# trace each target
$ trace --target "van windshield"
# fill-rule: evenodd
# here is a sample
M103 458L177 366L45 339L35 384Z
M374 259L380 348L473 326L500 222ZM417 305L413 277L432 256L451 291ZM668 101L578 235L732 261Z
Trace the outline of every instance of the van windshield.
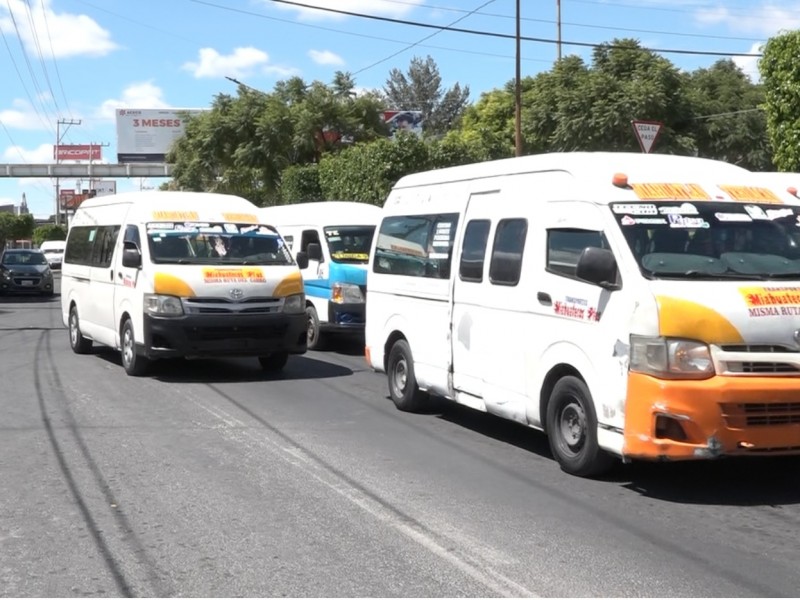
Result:
M261 225L228 223L160 222L147 223L147 237L152 262L162 264L227 264L256 265L293 265L293 260L283 241L274 228Z
M653 279L663 278L680 279L800 279L800 207L762 203L703 202L611 203L611 209L635 257L644 276Z
M333 261L343 263L364 264L369 261L369 255L376 226L361 226L349 226L325 227L324 231L330 254Z

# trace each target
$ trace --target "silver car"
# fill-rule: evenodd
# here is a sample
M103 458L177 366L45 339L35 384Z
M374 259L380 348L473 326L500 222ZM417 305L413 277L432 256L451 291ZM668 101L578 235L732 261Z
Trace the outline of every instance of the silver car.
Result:
M6 249L0 259L0 293L12 293L16 292L33 293L50 296L54 294L53 274L43 253L39 250L15 249Z

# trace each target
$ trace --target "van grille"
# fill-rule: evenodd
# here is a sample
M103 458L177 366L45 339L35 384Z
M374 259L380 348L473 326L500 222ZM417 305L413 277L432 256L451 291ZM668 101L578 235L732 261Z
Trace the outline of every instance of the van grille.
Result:
M740 362L727 362L727 371L734 373L757 374L788 373L800 373L800 368L789 363L771 362Z
M188 314L215 314L219 315L230 314L267 314L280 312L283 302L283 298L257 297L235 300L230 300L225 298L209 297L183 299L184 311Z
M722 404L723 417L730 428L740 429L749 426L757 427L762 426L780 426L800 424L800 402L784 402L780 403L754 403Z

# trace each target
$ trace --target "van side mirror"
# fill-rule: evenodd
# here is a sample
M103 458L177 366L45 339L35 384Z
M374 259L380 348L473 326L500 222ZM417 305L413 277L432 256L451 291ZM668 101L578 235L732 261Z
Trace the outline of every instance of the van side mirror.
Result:
M128 268L140 268L142 263L140 250L134 242L128 241L123 242L122 266Z
M616 290L621 287L617 284L617 266L615 258L611 250L594 247L586 247L582 252L579 258L576 269L576 276L580 279L599 286L608 290Z
M296 260L298 267L302 270L307 268L309 264L309 257L307 253L303 251L299 251L296 256Z
M309 243L307 247L307 252L309 260L322 261L323 257L320 243Z

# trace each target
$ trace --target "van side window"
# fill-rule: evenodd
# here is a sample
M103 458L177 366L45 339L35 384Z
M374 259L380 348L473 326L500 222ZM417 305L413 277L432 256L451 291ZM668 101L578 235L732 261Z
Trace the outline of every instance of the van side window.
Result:
M96 236L92 254L91 262L92 266L103 268L108 268L111 264L116 241L120 228L119 226L105 226L99 228Z
M466 226L462 248L459 271L460 277L463 281L481 282L482 280L486 249L491 222L488 220L470 220Z
M65 262L81 265L89 265L91 261L92 250L98 227L94 226L75 226L70 228L65 251Z
M602 232L576 229L550 229L547 236L547 263L546 268L549 272L570 277L575 277L577 264L581 254L586 247L609 248L607 240Z
M449 214L397 216L386 218L382 221L377 240L373 267L374 272L379 273L411 276L440 279L449 279L452 253L458 218L457 212Z
M527 219L504 219L498 222L495 235L489 273L489 279L493 284L502 285L516 285L520 279L522 261L527 232Z
M286 244L287 248L291 251L293 247L294 237L293 235L285 235L283 237Z
M126 242L134 242L141 251L141 247L140 236L138 226L134 225L128 225L125 231L123 241Z

